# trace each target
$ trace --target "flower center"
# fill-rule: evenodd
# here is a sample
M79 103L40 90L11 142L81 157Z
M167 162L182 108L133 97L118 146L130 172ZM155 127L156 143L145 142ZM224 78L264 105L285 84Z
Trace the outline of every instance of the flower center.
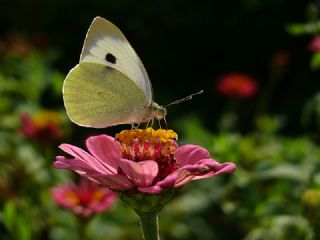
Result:
M122 131L115 136L116 140L120 143L122 152L122 157L136 162L141 161L148 160L152 160L157 162L159 168L159 172L156 180L161 180L171 173L177 169L176 161L174 157L174 153L178 147L176 140L178 139L178 135L174 131L161 129L155 130L151 128L143 129L126 130Z

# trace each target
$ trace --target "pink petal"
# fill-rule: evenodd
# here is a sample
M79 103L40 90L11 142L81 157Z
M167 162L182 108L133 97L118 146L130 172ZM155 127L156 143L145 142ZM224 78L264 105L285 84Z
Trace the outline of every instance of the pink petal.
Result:
M190 172L183 169L178 169L169 175L161 181L160 181L155 185L157 186L164 187L162 188L178 187L192 181L193 177L194 177Z
M119 143L115 141L115 139L109 136L105 135L101 135L97 136L89 137L86 141L86 145L90 153L96 158L108 169L110 173L111 173L117 174L118 164L121 156L121 152L120 145Z
M207 178L221 174L228 173L226 174L234 172L236 168L236 165L233 163L226 162L228 163L224 163L220 164L219 168L216 169L216 171L212 171L208 173L201 176L197 176L192 180L197 180Z
M100 174L96 175L89 175L89 178L94 180L102 185L106 186L107 187L112 190L120 191L125 190L132 190L136 188L136 187L126 176L118 175L109 175Z
M52 189L52 193L53 199L55 202L61 206L68 208L70 208L74 207L75 204L67 198L66 199L66 194L67 196L68 192L72 191L69 186L62 187L58 186L60 187L55 187Z
M177 149L175 153L175 157L178 165L181 166L187 165L188 164L192 164L190 165L196 164L199 160L203 159L207 159L210 158L209 154L207 150L201 147L195 145L187 144L189 145L185 145Z
M155 185L164 188L168 188L173 187L177 188L182 186L190 182L190 181L197 180L214 176L225 173L231 173L236 169L236 165L232 163L223 163L221 164L211 159L200 159L197 164L191 165L193 164L186 165L170 174L166 178L159 182Z
M156 186L144 187L139 187L138 190L140 192L152 194L157 194L161 193L162 189L160 186L158 186L154 185Z
M72 159L66 158L62 156L58 156L57 155L56 160L53 164L54 167L60 169L69 169L77 172L82 175L89 174L101 174L104 173L99 170L94 169L91 165L84 161L80 159Z
M88 153L83 150L82 149L72 145L68 144L62 144L58 147L61 149L72 156L78 159L80 159L84 162L85 162L89 165L95 170L101 172L110 173L110 171L105 168L100 162Z
M105 189L106 191L106 196L104 196L104 199L99 201L94 201L90 202L89 206L87 206L95 212L102 212L111 207L112 203L116 200L117 194L107 189Z
M231 173L235 170L236 166L234 163L225 163L221 164L218 162L211 159L203 159L198 162L198 164L192 165L187 165L183 166L180 170L184 170L189 172L189 173L195 177L191 180L197 180L214 176L225 173Z
M151 160L136 162L129 160L125 159L121 159L120 163L120 167L122 170L128 177L130 179L139 187L146 187L150 186L157 175L158 173L158 164L154 161Z

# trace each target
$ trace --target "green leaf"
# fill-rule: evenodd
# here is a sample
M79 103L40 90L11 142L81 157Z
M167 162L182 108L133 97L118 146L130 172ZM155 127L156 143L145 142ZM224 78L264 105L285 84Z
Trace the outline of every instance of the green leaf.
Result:
M16 216L16 206L14 202L6 202L6 203L3 210L3 222L6 227L9 231L13 231L14 229L14 224Z
M303 167L300 165L296 165L288 163L283 163L283 164L270 167L266 169L262 168L255 172L255 175L257 179L259 179L264 180L277 178L282 179L287 179L300 182L307 182L308 178L309 178L310 170L307 166Z
M32 239L32 231L30 223L23 217L22 216L17 219L16 218L17 224L17 234L19 238L19 240L28 240Z

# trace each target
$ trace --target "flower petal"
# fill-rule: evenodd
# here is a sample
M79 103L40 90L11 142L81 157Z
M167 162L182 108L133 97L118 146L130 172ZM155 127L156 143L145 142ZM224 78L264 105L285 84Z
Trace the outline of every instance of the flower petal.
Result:
M150 186L157 175L158 173L158 164L154 161L151 160L136 162L129 160L125 159L121 159L120 163L120 167L122 170L128 177L130 179L139 187L146 187Z
M157 194L161 193L162 189L160 186L153 185L155 186L145 187L139 187L138 190L140 192L152 194Z
M102 189L105 190L105 195L101 201L101 199L97 201L94 200L89 203L88 207L94 211L95 212L102 212L111 207L112 203L116 200L117 196L117 194L106 188Z
M93 169L100 172L110 173L110 171L103 166L100 162L88 153L83 150L82 149L72 145L68 144L62 144L58 147L62 150L74 157L78 159L81 159L82 161L87 163Z
M180 167L189 164L196 164L199 160L203 159L207 159L210 158L208 151L205 149L196 145L187 144L189 145L185 145L177 149L175 153L175 156L177 163Z
M232 173L236 169L236 165L233 163L224 163L220 164L220 163L211 159L200 159L197 164L191 165L193 164L186 165L170 174L166 178L159 182L155 185L164 188L168 188L173 187L177 188L182 186L194 180L198 180L214 176L225 173Z
M198 180L202 179L207 178L221 174L227 173L231 173L235 171L236 167L237 166L233 163L227 162L222 164L218 163L215 167L215 170L211 171L208 173L201 176L197 176L192 180Z
M110 173L111 173L117 174L118 164L121 156L121 152L120 145L114 138L106 135L99 135L97 136L89 137L86 141L86 145L90 153L96 158L108 169Z
M193 177L194 177L189 171L182 169L178 169L169 175L161 181L159 181L156 185L164 188L177 187L181 186L191 181L192 181Z
M60 205L67 208L71 208L75 206L75 203L71 201L70 202L70 198L67 198L66 195L71 192L72 192L72 189L68 186L67 185L65 186L54 187L52 190L52 195L55 202Z
M89 179L90 179L94 180L102 185L107 187L112 190L120 191L125 190L132 190L136 188L136 187L126 176L118 175L110 175L99 174L95 175L89 175Z
M103 174L103 172L93 169L91 165L84 161L80 159L74 158L76 159L72 159L66 158L62 156L58 156L57 155L56 160L53 164L54 167L60 169L69 169L75 171L81 175L94 174Z

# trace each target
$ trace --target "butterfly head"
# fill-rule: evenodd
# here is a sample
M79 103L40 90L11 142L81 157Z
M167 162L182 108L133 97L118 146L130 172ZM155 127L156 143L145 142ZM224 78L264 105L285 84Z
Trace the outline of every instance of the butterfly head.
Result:
M156 103L153 102L150 107L151 108L152 118L161 119L165 118L167 114L167 111L165 107L161 106L160 106Z

